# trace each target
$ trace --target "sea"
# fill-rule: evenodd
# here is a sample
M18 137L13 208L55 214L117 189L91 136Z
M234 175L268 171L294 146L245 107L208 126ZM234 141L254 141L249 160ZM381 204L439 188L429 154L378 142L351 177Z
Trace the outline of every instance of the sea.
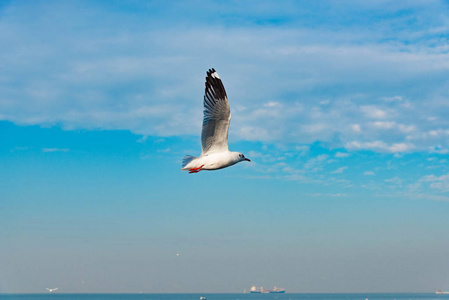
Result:
M449 299L449 294L438 295L434 293L355 293L315 293L311 294L301 293L269 294L233 294L229 293L217 294L129 294L75 294L50 293L46 294L0 294L0 300L198 300L202 299L211 300L300 300L304 299L317 300L406 300L411 299L430 300Z

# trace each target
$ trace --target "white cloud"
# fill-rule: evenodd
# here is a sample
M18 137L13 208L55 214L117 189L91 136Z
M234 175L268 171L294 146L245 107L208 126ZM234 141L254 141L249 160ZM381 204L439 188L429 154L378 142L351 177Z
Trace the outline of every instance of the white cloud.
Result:
M352 124L351 127L354 132L361 132L361 128L360 124Z
M433 182L438 181L442 182L445 181L449 181L449 174L438 176L436 176L432 174L433 175L427 175L422 178L421 181L428 182Z
M403 97L399 96L395 96L391 97L382 97L383 100L387 102L402 101L403 101Z
M315 159L317 161L323 161L327 159L328 157L329 159L329 155L325 154L320 154L322 155L318 155Z
M310 150L310 146L308 145L299 145L294 147L296 151L297 151L300 156L306 155Z
M245 126L240 128L239 133L240 136L246 137L247 140L254 140L254 141L258 140L273 141L275 137L270 137L268 130L267 130L263 128L252 126Z
M449 150L448 149L444 149L439 145L437 146L433 146L429 147L429 152L432 153L445 154L449 153Z
M430 184L430 188L434 189L438 189L447 192L445 191L449 191L449 182L445 181L443 182L434 182Z
M307 134L312 134L321 132L327 129L327 125L324 123L316 123L312 124L302 125L302 131Z
M376 174L372 171L365 171L363 174L367 176L372 176Z
M136 141L139 143L146 143L144 142L148 139L148 135L144 135L139 139Z
M395 143L388 148L390 152L396 153L401 152L407 152L413 149L414 147L414 145L405 143Z
M278 102L273 101L266 103L263 105L266 107L273 107L280 106L282 105Z
M55 152L68 152L71 150L67 148L42 148L42 152L46 153Z
M405 133L410 133L414 131L415 131L416 127L415 125L408 125L402 124L398 124L398 130Z
M357 150L371 150L375 151L395 153L408 152L415 148L416 147L412 144L408 143L397 143L390 145L382 141L364 142L353 141L351 142L346 143L345 147L348 149Z
M363 113L364 113L366 117L375 119L384 118L386 117L386 112L374 106L363 106L360 108Z
M337 152L335 155L335 157L340 158L349 157L350 155L349 153L343 152Z
M383 9L395 11L407 6L413 19L416 13L423 23L411 27L402 18L383 20L381 26L353 26L345 22L330 30L321 18L314 24L296 24L298 11L267 5L272 9L238 10L222 5L202 7L179 4L188 13L181 19L170 19L173 13L166 5L158 4L163 14L151 15L153 9L143 4L138 7L145 13L134 15L101 4L89 5L64 2L57 5L46 2L14 2L2 10L0 33L3 43L0 53L4 62L0 71L0 120L8 120L20 124L60 125L66 129L125 129L144 136L200 135L205 71L211 67L216 67L226 87L233 115L230 131L232 139L305 144L321 141L336 147L348 146L351 150L365 149L382 152L428 151L437 145L441 149L448 149L449 107L446 103L449 96L449 54L444 36L449 30L446 18L441 17L441 5L435 2L425 7L391 2ZM246 25L272 16L274 11L292 16L288 21L299 26ZM343 6L333 3L333 10L341 13L342 21L348 16L367 13L366 5ZM233 14L233 24L228 24L226 17L189 18L189 13L195 15L205 11L220 11L220 15ZM27 12L37 10L43 12L30 19ZM320 12L316 14L325 18L326 12ZM53 35L47 34L50 27Z
M392 128L396 125L395 122L390 122L378 121L373 123L374 126L377 127L384 129L390 129Z
M298 174L290 174L282 177L282 179L289 181L297 181L304 182L308 181L308 178L306 176Z
M334 174L343 173L343 171L345 171L348 167L346 166L342 166L344 167L341 167L337 169L330 173Z
M442 192L449 192L449 174L438 176L431 174L433 175L427 175L423 177L418 181L421 182L430 182L429 187L432 189L440 190Z
M311 194L307 194L307 196L316 197L342 197L347 196L347 194L337 193L315 193Z
M401 185L402 183L402 179L401 179L398 177L394 177L392 178L391 178L384 180L385 182L390 183L397 185Z
M322 169L324 164L325 164L329 157L330 156L326 154L322 154L310 159L304 164L304 168L307 170L314 172L318 171Z

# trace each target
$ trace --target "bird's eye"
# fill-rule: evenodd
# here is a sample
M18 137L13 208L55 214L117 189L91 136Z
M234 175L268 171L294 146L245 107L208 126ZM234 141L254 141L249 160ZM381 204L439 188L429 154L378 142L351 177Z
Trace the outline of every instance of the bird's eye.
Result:
M243 154L239 154L239 157L242 158L243 156Z

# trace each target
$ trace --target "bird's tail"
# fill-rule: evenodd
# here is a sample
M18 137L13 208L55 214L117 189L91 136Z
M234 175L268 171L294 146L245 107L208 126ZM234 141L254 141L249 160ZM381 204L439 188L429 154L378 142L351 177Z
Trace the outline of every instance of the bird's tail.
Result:
M196 158L198 157L187 155L185 156L184 157L182 163L182 169L180 170L185 170L185 168L190 162Z

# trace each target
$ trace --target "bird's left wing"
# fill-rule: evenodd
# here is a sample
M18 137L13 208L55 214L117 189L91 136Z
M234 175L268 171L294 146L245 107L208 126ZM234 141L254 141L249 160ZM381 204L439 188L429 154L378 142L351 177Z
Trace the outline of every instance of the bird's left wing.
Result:
M204 113L201 139L202 145L202 156L209 154L228 150L228 131L231 118L229 105L226 93L222 82L217 73L214 69L210 69L207 74L205 86L204 105Z

